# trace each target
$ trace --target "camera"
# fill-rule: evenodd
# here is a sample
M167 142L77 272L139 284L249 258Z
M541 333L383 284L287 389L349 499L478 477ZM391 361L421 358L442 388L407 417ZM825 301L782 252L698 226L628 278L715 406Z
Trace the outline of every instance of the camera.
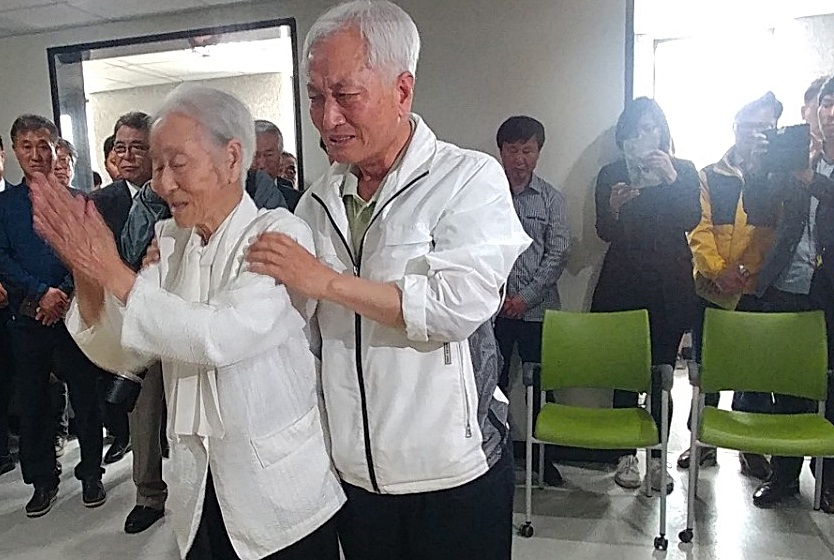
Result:
M762 162L764 170L770 172L785 172L800 171L808 168L809 163L811 138L809 125L801 124L768 130L764 132L769 144L767 152L763 155Z
M138 375L133 373L125 372L113 374L104 399L107 405L119 412L131 412L134 408L137 400L142 388L144 372Z

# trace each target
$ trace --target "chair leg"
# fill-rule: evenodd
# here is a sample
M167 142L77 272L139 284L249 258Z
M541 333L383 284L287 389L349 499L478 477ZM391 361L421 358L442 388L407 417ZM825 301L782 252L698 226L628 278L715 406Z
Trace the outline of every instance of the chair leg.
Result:
M660 508L659 535L654 542L654 546L656 550L666 550L668 547L668 540L666 536L667 521L666 517L667 511L667 470L666 465L668 457L668 420L669 392L664 390L662 393L661 408L661 473L660 496Z
M823 457L816 457L815 470L815 483L814 506L814 510L821 510L821 502L823 478L823 464L824 460Z
M532 455L533 445L533 402L532 404L533 391L533 387L527 387L527 424L525 448L525 522L518 532L523 536L531 536L533 531L531 522L532 512L532 463L533 459Z
M539 446L538 471L538 483L540 489L544 489L545 485L545 444L541 443ZM546 392L542 391L540 393L539 410L543 407L546 401Z
M646 497L652 497L653 493L650 481L650 471L651 451L648 449L645 450L645 475L643 481L643 492ZM645 403L645 409L651 411L651 395L647 393Z
M687 496L687 519L686 528L679 535L680 540L685 543L692 542L693 534L695 515L695 502L697 498L697 489L699 474L699 450L698 435L701 410L704 402L700 395L699 387L693 387L693 395L691 403L690 436L689 486Z

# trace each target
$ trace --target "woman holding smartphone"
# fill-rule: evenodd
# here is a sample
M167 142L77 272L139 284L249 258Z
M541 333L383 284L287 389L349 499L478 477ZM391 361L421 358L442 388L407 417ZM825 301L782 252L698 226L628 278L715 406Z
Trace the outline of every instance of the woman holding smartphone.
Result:
M597 234L603 240L610 243L593 297L591 312L606 312L647 309L649 316L653 365L675 364L681 337L691 324L695 306L691 255L685 234L697 225L701 216L698 174L692 162L673 157L670 130L664 113L654 100L641 97L629 103L620 116L616 128L615 139L624 157L603 167L598 175L595 192ZM631 451L620 458L615 479L619 486L636 489L641 483L635 452ZM655 452L646 471L653 489L659 491L663 466ZM660 423L661 383L660 378L652 380L652 416ZM614 395L614 407L634 407L637 401L637 393L617 390ZM674 483L667 473L667 493L672 492ZM669 418L673 415L670 401Z

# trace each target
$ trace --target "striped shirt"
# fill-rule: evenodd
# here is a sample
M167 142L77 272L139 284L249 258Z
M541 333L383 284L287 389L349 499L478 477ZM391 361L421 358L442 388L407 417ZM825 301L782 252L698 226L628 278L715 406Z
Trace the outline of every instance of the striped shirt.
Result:
M534 174L529 185L521 192L512 196L514 206L517 214L526 233L533 241L529 248L516 260L507 282L507 296L518 295L527 305L527 310L521 319L528 321L542 321L545 309L557 309L561 307L557 283L565 267L570 247L570 235L564 195L551 185Z

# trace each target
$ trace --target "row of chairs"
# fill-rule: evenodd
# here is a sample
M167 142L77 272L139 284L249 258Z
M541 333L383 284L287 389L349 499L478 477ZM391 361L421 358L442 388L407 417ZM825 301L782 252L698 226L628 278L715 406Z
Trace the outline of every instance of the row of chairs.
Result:
M823 457L834 457L834 427L824 418L828 378L825 322L822 312L790 313L746 313L707 309L704 324L701 363L688 362L692 399L690 457L697 457L700 446L711 446L761 454L817 457L814 508L820 509ZM591 449L645 448L648 461L651 450L660 449L662 466L667 462L669 396L674 376L671 366L652 366L648 314L643 310L614 313L578 313L548 311L544 319L541 363L522 366L527 398L525 497L526 501L525 522L518 531L523 537L532 537L532 469L533 445L539 445L539 487L543 487L544 446L550 444ZM749 391L787 394L819 402L818 413L779 415L727 411L705 405L704 395L721 391ZM546 392L568 388L601 388L625 390L647 394L646 408L605 409L546 403ZM690 460L687 527L678 534L684 544L693 540L699 461ZM649 413L652 375L662 376L661 430ZM666 550L666 492L660 491L659 535L654 539L655 550ZM540 381L542 407L538 413L533 412L534 382ZM666 468L662 468L661 490L666 488ZM652 495L647 476L643 491L648 496Z

